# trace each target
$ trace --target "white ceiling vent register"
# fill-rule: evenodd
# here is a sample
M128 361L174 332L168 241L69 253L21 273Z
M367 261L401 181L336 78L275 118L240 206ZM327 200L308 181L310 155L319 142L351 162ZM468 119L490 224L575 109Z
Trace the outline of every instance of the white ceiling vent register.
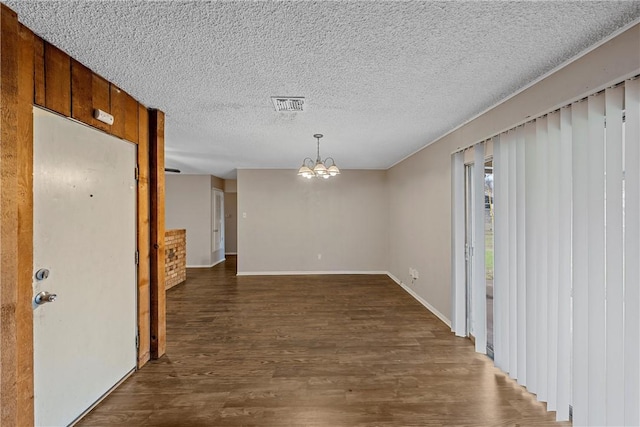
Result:
M305 101L305 97L271 97L275 110L279 112L285 111L300 112L304 111L303 108Z

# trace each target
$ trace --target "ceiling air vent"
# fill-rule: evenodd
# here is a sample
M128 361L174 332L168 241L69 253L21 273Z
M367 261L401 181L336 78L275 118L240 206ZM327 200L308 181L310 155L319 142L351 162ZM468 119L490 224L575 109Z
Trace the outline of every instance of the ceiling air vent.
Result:
M275 110L279 112L284 112L288 111L297 112L302 112L305 100L304 97L271 97Z

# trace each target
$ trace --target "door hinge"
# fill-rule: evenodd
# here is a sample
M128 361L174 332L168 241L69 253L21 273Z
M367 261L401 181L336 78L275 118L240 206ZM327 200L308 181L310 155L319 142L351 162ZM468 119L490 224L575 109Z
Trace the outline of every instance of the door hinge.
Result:
M137 165L134 170L134 176L136 181L139 180L139 168Z
M139 349L139 331L138 331L135 338L136 349Z
M140 251L136 250L135 255L135 264L138 265L139 265L139 252Z

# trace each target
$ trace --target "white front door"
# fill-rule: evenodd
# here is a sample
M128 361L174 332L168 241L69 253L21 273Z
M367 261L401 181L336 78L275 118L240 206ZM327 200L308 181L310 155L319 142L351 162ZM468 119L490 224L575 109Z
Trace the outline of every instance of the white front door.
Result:
M136 236L136 184L134 173L136 158L135 145L34 107L34 297L44 290L57 295L57 300L39 305L34 302L34 377L35 423L39 426L61 426L70 424L134 369L136 364L136 268L135 264ZM37 271L47 269L49 277L38 279Z

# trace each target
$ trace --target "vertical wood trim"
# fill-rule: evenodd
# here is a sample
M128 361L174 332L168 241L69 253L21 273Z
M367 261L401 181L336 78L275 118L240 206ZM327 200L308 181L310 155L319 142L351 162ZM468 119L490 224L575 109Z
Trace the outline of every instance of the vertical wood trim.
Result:
M71 81L70 77L71 71L71 64L70 57L65 53L51 44L45 42L44 51L45 75L45 107L59 113L67 117L71 117Z
M150 110L149 115L150 190L150 206L151 220L150 225L151 233L150 237L151 241L151 280L150 284L151 298L151 357L157 359L164 355L166 347L166 316L165 293L165 255L164 246L165 224L165 192L164 169L164 113L157 110Z
M45 75L44 52L44 40L34 35L34 97L33 102L37 105L45 107Z
M17 212L17 135L16 116L18 99L17 82L17 30L18 26L17 15L5 6L0 4L0 177L0 311L0 425L17 425L17 336L16 332L17 276L17 227L18 223Z
M71 100L72 106L71 113L71 117L86 124L92 124L92 75L91 70L75 60L71 60Z
M145 126L144 131L147 136L146 148L145 149L148 159L148 121L146 121L146 108L140 108L138 103L135 99L125 92L123 92L124 98L124 139L138 144L139 140L140 127L139 122L139 116L143 114L142 111L144 111L145 117Z
M19 93L18 89L19 73L18 63L19 53L18 22L16 13L0 3L0 190L0 425L18 425L19 401L18 387L19 347L17 317L19 268L18 255L18 154L18 115Z
M110 112L114 117L114 122L111 126L111 134L119 138L124 138L125 134L125 123L127 119L125 115L125 99L126 93L116 86L112 84L109 85L110 97Z
M18 254L17 325L18 370L17 385L17 425L33 425L34 420L33 355L33 313L31 301L33 293L32 288L33 254L33 131L34 55L33 50L34 34L28 29L20 24L19 33L19 45L18 68L19 72L17 124L18 128L17 153L18 168L17 172L18 212Z
M149 131L148 112L143 105L137 103L138 113L138 130L137 134L138 146L138 166L139 170L138 189L138 217L137 238L139 255L138 274L138 331L139 335L138 360L138 368L142 367L150 358L150 338L151 334L150 313L150 254L149 187Z
M96 74L92 72L92 95L91 102L89 107L91 112L91 125L110 134L111 132L111 126L92 117L94 109L100 109L108 113L111 113L110 96L110 85L108 81Z

